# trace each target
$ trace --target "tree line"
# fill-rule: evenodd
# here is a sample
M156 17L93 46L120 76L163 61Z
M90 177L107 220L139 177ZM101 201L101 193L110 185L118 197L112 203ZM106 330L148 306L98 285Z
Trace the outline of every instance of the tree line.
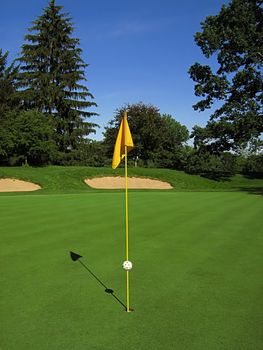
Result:
M20 57L8 67L7 62L7 53L0 52L0 92L1 104L0 111L1 137L0 150L1 162L18 164L22 162L38 165L53 163L61 164L80 150L86 143L85 137L95 130L96 124L88 122L88 118L97 113L89 111L90 107L97 106L92 95L84 84L86 63L81 58L82 51L79 45L79 39L72 37L73 29L70 17L62 12L62 7L56 5L54 0L52 0L44 10L42 15L37 18L29 29L25 39L26 43L22 45Z
M55 5L55 0L51 0L40 16L35 20L25 36L25 43L21 48L20 57L8 66L8 53L0 49L0 165L29 165L39 166L51 164L70 165L109 166L120 121L124 111L128 109L128 119L136 147L131 154L131 164L135 166L162 167L176 169L214 177L227 176L239 172L263 175L262 143L263 121L262 115L263 87L262 69L263 55L263 12L260 0L232 0L229 4L222 7L218 15L207 17L202 24L202 31L196 33L195 40L207 60L217 57L217 72L208 65L202 65L197 62L190 67L189 74L195 84L195 95L201 99L192 107L199 112L217 105L205 127L195 126L191 133L171 115L161 114L157 106L140 103L124 105L118 108L114 116L105 129L103 141L91 141L88 136L96 130L97 124L89 122L90 117L96 115L94 97L85 84L85 69L87 65L82 59L79 39L73 37L73 26L68 15L62 12L62 6Z

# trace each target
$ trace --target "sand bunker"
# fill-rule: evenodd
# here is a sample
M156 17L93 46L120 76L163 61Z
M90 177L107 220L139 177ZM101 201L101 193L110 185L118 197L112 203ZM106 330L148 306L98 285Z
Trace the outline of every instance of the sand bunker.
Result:
M125 178L123 177L101 177L99 178L87 179L86 178L85 183L89 185L90 187L98 189L121 189L125 188ZM129 177L128 180L128 185L129 189L170 189L174 188L168 183L157 180L149 179L145 178Z
M39 185L32 183L20 180L14 179L0 179L0 192L14 192L31 191L35 191L41 189L41 188Z

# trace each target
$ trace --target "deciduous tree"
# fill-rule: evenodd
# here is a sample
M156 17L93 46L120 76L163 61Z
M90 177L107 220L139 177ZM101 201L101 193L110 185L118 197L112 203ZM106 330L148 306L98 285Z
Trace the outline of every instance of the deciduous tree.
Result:
M35 110L28 111L11 111L5 114L5 116L1 123L0 134L0 162L13 165L18 164L45 165L54 160L57 150L54 140L54 121L52 117Z
M218 15L208 16L202 24L202 31L195 34L195 40L206 58L216 57L218 65L216 72L208 65L203 65L196 63L190 67L189 72L195 83L195 94L202 99L193 106L195 110L203 111L212 107L215 102L219 102L219 107L212 113L209 121L202 135L204 145L212 145L212 150L226 150L233 149L241 143L248 142L253 138L258 138L263 131L263 119L262 115L263 89L262 67L263 61L263 9L261 0L232 0L228 5L224 5Z
M129 104L122 107L116 111L116 115L110 122L104 134L105 137L104 142L108 157L112 156L115 142L121 119L125 110L128 110L128 120L135 146L135 148L131 151L130 156L136 159L137 157L146 165L150 163L155 166L172 168L179 167L182 148L189 137L188 129L182 125L169 115L161 115L157 107L140 103L135 104Z

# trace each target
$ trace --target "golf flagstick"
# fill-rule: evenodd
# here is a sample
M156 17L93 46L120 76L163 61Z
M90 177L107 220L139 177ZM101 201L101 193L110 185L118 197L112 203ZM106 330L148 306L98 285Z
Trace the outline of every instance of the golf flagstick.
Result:
M129 262L129 230L128 203L128 176L127 157L127 147L125 144L125 251L126 249L125 260ZM126 298L127 312L130 312L130 300L129 281L129 270L127 270L126 273Z
M120 126L115 144L113 157L112 162L112 168L115 169L119 166L120 162L125 158L125 260L123 263L123 267L126 272L126 301L127 307L126 311L129 312L134 310L130 308L130 300L129 277L129 272L132 268L132 264L129 260L129 235L128 200L128 167L127 156L128 152L134 148L132 137L129 127L127 119L127 113L125 110Z

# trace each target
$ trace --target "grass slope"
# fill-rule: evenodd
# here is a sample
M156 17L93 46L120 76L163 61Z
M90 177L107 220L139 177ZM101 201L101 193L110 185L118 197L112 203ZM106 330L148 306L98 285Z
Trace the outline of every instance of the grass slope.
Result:
M20 167L9 168L5 167L0 167L0 177L11 177L34 182L41 185L43 190L31 193L32 195L36 194L59 193L77 193L95 191L87 186L84 182L85 178L101 176L124 175L124 169L119 168L115 170L108 168L72 167L61 167L51 166L42 168ZM263 193L263 179L248 179L240 175L237 175L225 181L216 181L194 175L187 174L181 171L161 169L129 168L129 176L135 176L148 177L162 180L171 183L175 191L248 191L252 193Z
M70 261L68 251L72 250L84 256L83 260L121 299L125 301L125 275L121 268L124 252L124 203L123 192L94 192L78 194L57 194L41 196L27 195L1 195L0 200L1 221L0 230L0 285L0 348L4 350L46 350L69 349L116 350L124 349L187 350L221 349L250 350L260 349L262 345L262 286L260 282L262 267L262 214L263 206L262 197L245 193L201 192L130 192L130 255L134 265L131 275L131 303L136 312L128 314L121 307L87 272L79 263ZM63 168L30 169L30 179L42 178L43 182L59 191L57 179L62 176ZM90 170L84 168L73 177L74 169L64 169L64 185L76 178L75 188L82 189L76 179L88 174ZM53 180L48 180L50 172L54 174Z

